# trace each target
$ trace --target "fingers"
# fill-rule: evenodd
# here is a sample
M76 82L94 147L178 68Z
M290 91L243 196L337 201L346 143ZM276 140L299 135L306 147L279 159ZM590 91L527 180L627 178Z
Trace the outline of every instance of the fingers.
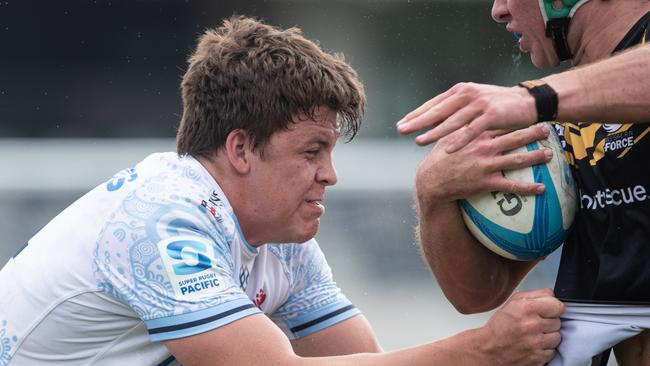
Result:
M519 169L547 162L552 159L553 153L551 149L544 149L534 151L508 154L494 157L492 162L497 169L508 171ZM545 193L545 187L543 183L528 182L510 179L504 175L496 175L492 177L490 184L493 190L497 190L503 192L508 192L523 195L533 195Z
M488 130L483 133L486 134L492 138L495 138L499 136L504 135L508 133L511 133L512 131L504 129L496 129L492 130Z
M399 125L397 130L401 133L406 133L409 131L419 130L429 126L431 129L416 138L416 143L423 145L430 143L439 139L447 134L460 128L473 118L475 113L472 109L466 108L461 109L461 100L457 98L449 97L436 104L418 116L410 120Z
M519 195L533 195L542 194L545 192L545 188L544 184L540 183L536 183L519 181L510 179L500 176L496 176L491 179L488 184L491 188L490 190L496 191L513 193Z
M435 117L435 110L431 111L434 107L446 99L453 94L453 90L451 89L429 100L413 111L409 113L396 124L397 131L401 134L408 134L426 127L433 127L438 123L444 120L444 118ZM426 117L433 117L430 120ZM428 113L424 117L424 113Z
M535 165L549 162L553 156L553 150L546 148L544 149L520 152L515 152L503 155L495 156L493 163L502 170L514 170L529 167Z
M542 332L545 333L550 333L559 332L561 328L561 321L559 317L555 318L545 318L543 319L542 328Z
M466 134L471 132L471 140L477 137L484 130L475 130L473 122L470 126L469 122L476 118L480 111L472 108L459 108L462 101L456 98L449 98L442 103L431 109L429 112L438 114L438 116L443 116L452 111L457 111L445 118L444 123L439 123L436 127L417 137L415 141L420 145L424 145L437 140L457 130L461 130ZM432 116L427 116L428 112L420 117L432 120Z
M555 349L547 349L538 351L539 352L539 356L542 362L538 364L546 365L549 362L555 357L556 353Z
M459 150L468 144L488 128L488 115L481 115L472 121L471 124L467 124L462 128L460 128L449 134L449 142L445 149L446 153L452 153Z
M530 299L543 297L554 296L554 295L553 291L549 288L539 288L541 289L537 289L528 291L521 291L513 295L512 295L511 299L515 300L520 299Z
M529 301L533 311L535 311L540 317L545 318L559 318L563 313L565 308L563 303L554 297L540 297L538 298L529 299L526 301Z
M415 142L419 145L424 145L429 144L457 130L462 130L466 135L471 130L473 130L473 125L466 124L477 116L478 111L470 108L464 108L449 116L443 123L439 124L434 128L426 132L415 138ZM472 140L476 138L482 131L471 131ZM446 107L441 104L440 108ZM426 112L422 117L426 116Z
M542 194L545 190L543 183L526 182L510 179L510 175L506 172L549 162L553 156L553 151L547 147L542 149L527 151L522 149L501 155L495 155L485 162L487 167L490 171L505 171L506 174L493 175L491 183L493 189L501 191L525 195ZM515 131L507 134L498 136L492 139L492 151L498 154L504 151L509 151L547 136L549 132L547 128L543 128L540 126L536 126L527 129ZM493 133L486 133L487 136Z
M495 137L498 140L500 148L504 151L509 151L528 144L547 138L550 132L547 126L540 124L518 130Z

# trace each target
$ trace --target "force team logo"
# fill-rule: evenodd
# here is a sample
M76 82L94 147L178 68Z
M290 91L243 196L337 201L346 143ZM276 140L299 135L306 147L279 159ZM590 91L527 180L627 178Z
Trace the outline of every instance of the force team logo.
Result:
M213 289L220 286L217 271L218 265L215 258L215 252L212 244L207 240L199 237L181 236L166 239L158 243L158 246L164 266L175 292L178 298L197 298L205 296Z

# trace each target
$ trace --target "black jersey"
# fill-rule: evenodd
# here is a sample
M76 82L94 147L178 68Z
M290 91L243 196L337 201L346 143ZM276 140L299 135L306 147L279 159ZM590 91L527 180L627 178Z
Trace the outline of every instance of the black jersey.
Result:
M564 300L595 302L638 303L650 303L650 134L650 123L635 124L610 121L598 121L591 123L557 123L555 127L560 134L576 180L580 189L581 206L576 215L573 228L564 245L555 290L555 295ZM615 52L645 42L646 30L650 25L650 12L636 23L616 48Z

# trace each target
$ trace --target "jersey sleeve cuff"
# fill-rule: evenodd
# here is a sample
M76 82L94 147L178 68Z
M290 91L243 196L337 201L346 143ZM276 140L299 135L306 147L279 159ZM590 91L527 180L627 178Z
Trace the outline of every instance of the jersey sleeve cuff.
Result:
M361 313L359 309L346 300L336 302L314 312L291 319L284 319L293 339L301 338L326 328L350 318Z
M151 342L163 341L186 337L209 331L243 318L261 312L248 298L245 299L238 299L221 304L217 306L189 313L162 318L153 319L145 321Z

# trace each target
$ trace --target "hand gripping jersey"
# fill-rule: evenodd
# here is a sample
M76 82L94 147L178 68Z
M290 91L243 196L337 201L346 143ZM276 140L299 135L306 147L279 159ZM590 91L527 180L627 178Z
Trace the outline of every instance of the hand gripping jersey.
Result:
M358 314L358 310L342 295L333 280L330 269L315 240L300 244L267 244L255 249L244 239L233 211L220 187L197 160L172 153L153 154L133 168L122 171L72 204L35 235L24 249L7 263L0 273L0 366L48 364L75 365L162 365L177 364L162 341L195 335L214 329L252 314L264 312L292 339L305 336Z
M571 301L630 303L650 303L650 134L650 123L634 124L608 121L589 123L562 123L555 126L566 144L565 149L580 189L581 207L576 216L572 232L564 245L555 291L557 297ZM640 19L627 34L615 50L619 51L632 45L645 42L646 31L650 21L650 12Z

